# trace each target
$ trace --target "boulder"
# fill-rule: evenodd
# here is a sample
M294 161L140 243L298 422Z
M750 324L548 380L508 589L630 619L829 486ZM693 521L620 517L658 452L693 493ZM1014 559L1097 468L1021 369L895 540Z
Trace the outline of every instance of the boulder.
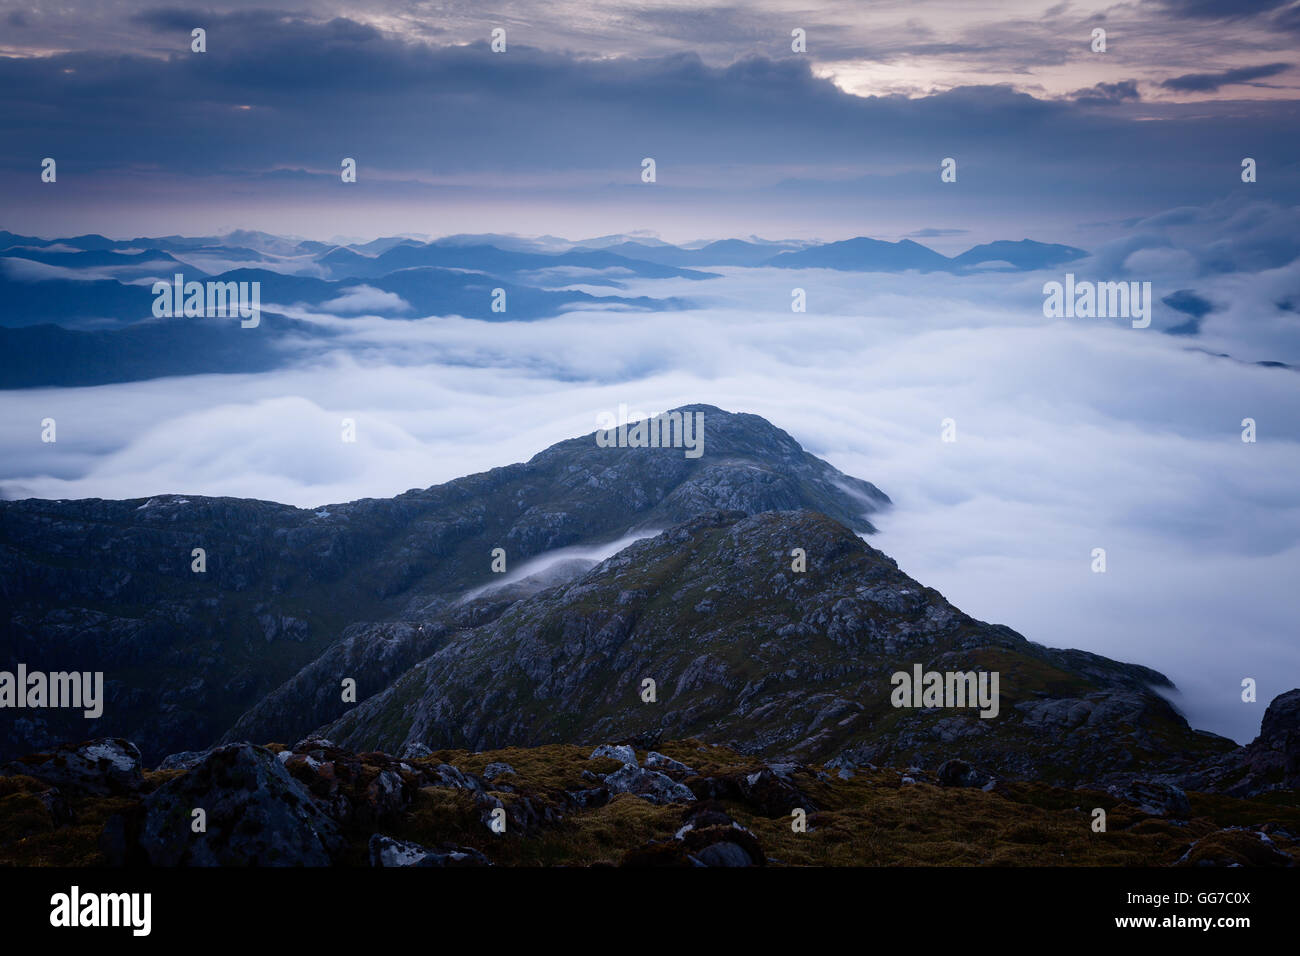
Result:
M1134 779L1126 785L1109 787L1109 791L1111 795L1131 804L1149 816L1170 817L1178 819L1188 819L1191 814L1191 807L1185 792L1177 786L1164 782Z
M193 768L207 756L208 751L183 751L167 755L157 766L156 770L171 770L182 769L187 770ZM283 752L286 756L289 751Z
M560 818L553 808L547 804L525 795L514 795L507 801L493 793L479 792L474 794L474 803L479 812L480 821L487 827L493 826L495 811L503 808L505 812L507 833L534 833L540 826L557 822Z
M810 813L819 807L795 782L795 774L784 765L775 765L776 769L765 767L750 773L730 773L709 777L693 777L688 784L699 799L732 799L744 802L761 815L769 817L788 816L793 809L800 808Z
M600 787L578 790L564 791L565 800L572 807L578 809L591 809L600 807L608 803L611 795L607 787L601 786Z
M626 765L637 766L638 762L633 748L629 745L614 745L607 744L596 747L588 759L604 758L617 760Z
M416 843L398 840L379 834L373 834L368 843L370 866L375 867L457 867L490 866L490 860L477 850L452 844L442 844L438 849L430 849Z
M646 754L644 764L647 769L656 770L670 775L685 776L693 775L695 771L686 764L652 750Z
M145 799L136 843L152 866L325 866L332 863L344 842L337 825L316 804L307 789L293 777L269 750L248 744L232 744L215 749L186 774L168 782ZM195 809L202 809L206 816L206 832L193 832Z
M429 785L459 789L465 789L480 792L485 789L483 782L478 778L461 770L453 765L443 763L436 766L429 780Z
M1290 857L1280 851L1266 834L1254 830L1232 827L1211 833L1194 842L1188 850L1174 865L1182 867L1243 866L1287 867L1295 865Z
M421 783L429 776L386 754L375 752L358 754L330 745L313 748L307 753L281 752L279 758L290 775L305 787L320 807L338 823L372 829L390 826L409 806Z
M665 774L656 771L643 769L631 764L625 764L622 768L604 777L605 785L611 794L630 793L657 804L667 804L679 802L693 802L696 798L694 793L684 785L676 782Z
M143 784L141 753L132 742L119 738L100 738L77 744L61 746L47 753L29 755L9 763L0 771L0 775L27 775L52 785L68 794L109 795L129 795L139 792Z
M729 840L720 840L692 853L690 857L691 861L700 866L711 867L748 867L756 864L749 854L737 843Z
M652 841L624 855L622 866L748 867L766 865L766 856L755 834L737 822L716 801L704 801L684 809L682 816L682 824L671 841Z
M296 753L310 753L316 750L331 748L337 746L330 740L315 734L311 734L295 743L291 749Z
M990 784L992 777L977 770L965 761L958 759L951 759L944 762L939 768L937 774L938 785L945 787L957 787L982 788Z

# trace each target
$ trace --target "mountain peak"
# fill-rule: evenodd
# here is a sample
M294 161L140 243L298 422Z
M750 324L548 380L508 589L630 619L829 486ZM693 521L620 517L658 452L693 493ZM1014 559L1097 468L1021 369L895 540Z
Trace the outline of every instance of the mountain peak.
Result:
M760 417L692 403L673 410L680 417L691 416L701 455L691 459L681 447L600 446L594 433L557 443L529 460L390 498L363 499L306 510L271 502L188 494L151 508L145 500L0 501L0 595L14 611L0 623L0 636L17 658L118 673L141 655L167 661L166 673L111 683L101 730L131 738L148 754L204 746L361 623L426 620L438 609L469 592L501 580L491 567L494 548L504 549L510 569L566 548L604 549L614 542L659 531L713 510L759 511L804 508L820 511L861 532L873 531L869 515L889 505L889 498L869 482L849 476L803 450L796 440ZM77 733L56 714L47 725L0 726L0 756L27 751ZM331 717L298 697L288 712L308 730ZM197 545L206 549L206 571L192 573L190 550ZM115 634L121 637L81 646L75 634ZM221 666L215 666L214 647L223 647ZM275 723L256 725L278 733Z

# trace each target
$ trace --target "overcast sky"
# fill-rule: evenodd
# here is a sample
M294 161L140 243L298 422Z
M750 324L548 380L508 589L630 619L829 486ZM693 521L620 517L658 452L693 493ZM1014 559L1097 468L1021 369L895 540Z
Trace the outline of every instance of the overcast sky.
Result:
M1231 0L1127 3L832 2L807 5L770 0L733 6L692 2L330 3L215 3L201 10L108 2L26 4L0 0L0 173L6 229L39 233L198 234L247 227L314 237L495 231L579 237L644 229L674 239L751 235L839 238L862 234L891 239L919 229L962 230L975 239L1023 237L1089 243L1124 220L1240 192L1240 161L1248 155L1259 162L1258 198L1300 201L1300 76L1294 69L1300 4ZM359 182L344 186L337 171L344 156L358 160ZM946 156L958 160L958 182L940 183L939 164ZM494 27L506 29L507 52L494 55L487 40ZM207 53L189 52L193 27L207 30ZM40 182L40 161L58 161L58 183ZM656 159L657 183L640 182L644 157ZM790 51L794 28L807 30L807 53ZM1091 52L1093 29L1107 30L1106 53Z

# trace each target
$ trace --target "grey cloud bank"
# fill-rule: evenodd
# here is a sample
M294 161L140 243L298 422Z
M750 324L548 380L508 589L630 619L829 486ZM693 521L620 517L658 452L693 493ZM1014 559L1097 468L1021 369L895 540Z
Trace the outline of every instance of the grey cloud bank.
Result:
M344 231L449 231L516 226L525 214L540 225L562 207L569 222L609 225L601 210L679 235L713 219L737 234L782 221L838 238L881 227L913 228L918 218L948 229L981 226L1011 213L1022 222L1130 216L1185 202L1206 203L1231 191L1242 155L1255 157L1274 201L1300 202L1300 174L1290 159L1300 146L1300 121L1293 98L1240 104L1145 101L1126 80L1101 81L1075 98L1035 96L1007 85L962 85L906 96L849 94L809 57L747 49L725 63L708 61L687 45L673 52L563 52L529 45L527 33L500 56L481 37L461 45L438 45L347 18L319 19L254 10L219 14L167 10L141 15L139 27L158 31L156 47L0 58L0 125L8 131L0 154L0 191L15 229L91 229L110 219L141 232L172 217L172 228L194 231L210 220L326 235ZM48 156L59 159L58 195L70 201L53 207L32 163ZM199 17L210 24L210 51L191 56L181 25ZM937 164L949 155L959 160L959 183L941 189ZM1212 77L1273 76L1284 63L1227 70ZM342 191L337 169L344 156L358 160L358 182ZM639 182L640 161L655 156L661 176L650 190ZM1185 74L1167 82L1196 86ZM758 202L767 221L752 218Z

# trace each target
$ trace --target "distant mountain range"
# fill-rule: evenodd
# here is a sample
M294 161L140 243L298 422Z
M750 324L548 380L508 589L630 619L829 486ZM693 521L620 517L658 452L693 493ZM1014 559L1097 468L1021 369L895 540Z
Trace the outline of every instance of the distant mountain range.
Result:
M730 239L678 245L644 237L616 235L578 242L552 237L529 238L497 234L459 235L427 240L399 236L354 243L330 243L281 237L259 232L239 231L222 236L194 237L170 236L115 240L95 234L49 240L0 230L0 254L70 265L114 264L122 261L108 256L59 259L87 253L118 253L127 257L205 255L241 260L310 258L335 265L363 270L350 275L384 274L387 270L421 265L509 271L570 265L596 269L627 268L630 261L647 277L684 275L670 270L644 270L644 264L679 267L772 265L785 254L825 252L808 258L813 267L848 268L860 271L895 271L916 268L967 268L992 262L1028 270L1056 265L1088 255L1083 249L1028 240L1000 241L978 245L951 259L909 239L892 242L861 237L829 243L789 240Z
M297 308L345 317L366 314L396 320L450 315L488 321L534 321L581 309L660 311L690 308L687 298L619 294L631 280L703 280L721 277L709 268L823 268L864 272L1030 270L1052 267L1086 255L1082 250L1030 241L990 243L949 258L908 239L894 243L865 238L822 244L731 239L683 247L640 237L611 236L576 244L552 237L457 236L431 241L396 236L345 246L244 231L221 236L193 237L170 236L116 240L95 234L49 240L0 230L0 388L96 385L174 375L268 370L288 361L293 353L279 345L287 331L299 342L327 344L332 334L327 327L286 317ZM231 321L153 317L155 280L171 281L178 272L188 281L259 282L267 321L257 335L242 334Z

